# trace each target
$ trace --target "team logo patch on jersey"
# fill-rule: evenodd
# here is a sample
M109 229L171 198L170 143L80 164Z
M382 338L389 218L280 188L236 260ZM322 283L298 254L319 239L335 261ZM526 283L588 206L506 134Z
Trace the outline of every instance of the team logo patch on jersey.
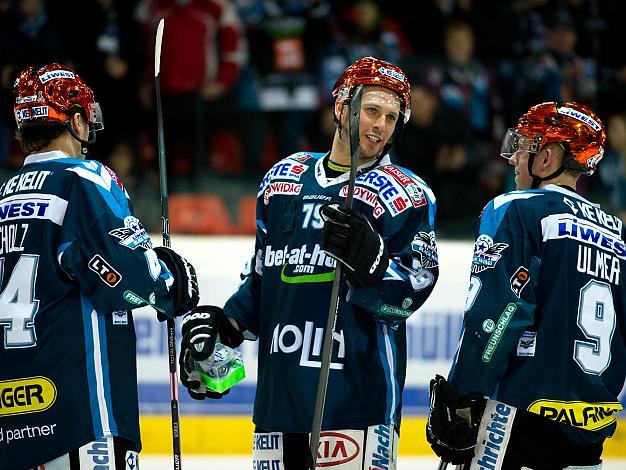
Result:
M607 427L615 422L615 413L623 409L622 405L617 402L609 402L591 403L579 401L571 401L537 400L529 405L528 411L551 420L587 430L594 431Z
M41 376L32 377L2 381L0 381L0 418L5 416L41 412L47 410L55 403L57 395L57 390L55 384L48 378Z
M474 252L471 271L474 275L485 270L494 268L499 260L500 260L502 251L510 245L503 243L494 243L493 239L488 235L482 234L477 239L474 246Z
M139 220L133 216L127 216L124 220L124 227L115 229L109 232L110 235L120 240L118 244L134 250L138 247L141 247L147 250L152 248L152 241Z
M432 232L420 232L414 236L414 238L411 244L411 249L416 253L422 267L423 268L428 269L433 268L438 266L438 257L435 234L433 230Z
M113 287L117 286L122 279L122 275L113 268L111 264L106 261L102 256L97 254L93 257L92 257L88 264L89 269L96 273L105 284L109 287Z
M528 270L524 266L520 266L516 271L510 278L510 283L511 289L515 295L519 298L521 297L521 292L530 280L530 275Z
M517 350L517 356L522 357L532 357L535 355L536 341L537 331L524 331L521 336L518 343Z

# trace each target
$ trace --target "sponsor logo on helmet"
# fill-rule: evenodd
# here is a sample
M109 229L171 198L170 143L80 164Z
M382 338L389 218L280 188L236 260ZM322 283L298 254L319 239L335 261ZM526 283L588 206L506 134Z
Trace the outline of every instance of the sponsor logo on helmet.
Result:
M511 302L507 304L500 317L486 345L482 355L482 361L486 363L490 362L496 349L511 318L518 308L516 304Z
M75 75L73 72L65 70L56 70L52 71L48 71L39 76L39 79L42 84L44 84L52 80L60 78L75 79Z
M569 107L558 107L557 110L558 113L571 117L580 121L588 125L593 128L596 132L601 131L602 127L596 120L586 114Z
M57 395L57 391L54 383L48 378L40 376L19 379L0 381L0 417L22 414L41 412L47 410L55 403Z
M572 426L592 431L598 430L606 427L614 423L616 419L614 413L623 409L622 404L615 402L608 402L592 403L577 401L537 400L528 406L528 411L534 413L551 420Z
M25 108L17 110L15 114L16 120L19 122L27 120L34 119L42 117L47 117L49 109L48 106L35 106L31 108Z
M18 96L16 99L16 103L17 105L38 101L38 96L36 95L32 95L28 96L24 96L26 97Z
M604 150L605 149L601 148L599 154L598 154L587 159L586 164L588 168L594 169L597 165L602 159L604 155Z
M326 431L321 433L317 456L317 467L332 467L342 465L353 460L361 454L361 444L352 436L348 435L345 431L341 432L335 431Z
M389 77L398 81L403 82L405 81L405 76L401 73L395 70L385 67L380 67L378 70L381 74Z
M503 243L495 243L489 235L482 234L476 240L474 248L474 253L471 270L475 274L479 273L488 269L494 268L502 255L502 251L510 245Z

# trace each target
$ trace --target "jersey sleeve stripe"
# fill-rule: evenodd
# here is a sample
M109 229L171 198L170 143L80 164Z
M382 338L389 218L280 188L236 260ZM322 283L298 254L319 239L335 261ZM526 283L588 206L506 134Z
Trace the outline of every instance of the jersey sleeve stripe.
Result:
M395 426L399 423L396 422L396 413L398 406L398 399L400 395L400 388L395 376L396 372L396 349L393 334L389 332L389 328L386 324L377 322L377 334L379 354L384 371L385 379L387 383L387 387L386 402L387 404L385 416L389 423Z

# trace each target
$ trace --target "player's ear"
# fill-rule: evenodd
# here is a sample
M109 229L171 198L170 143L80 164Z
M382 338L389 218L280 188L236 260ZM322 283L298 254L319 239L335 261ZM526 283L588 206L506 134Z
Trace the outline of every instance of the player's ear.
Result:
M335 100L334 107L334 114L335 118L337 121L341 121L341 115L343 108L343 102L338 101L340 100Z

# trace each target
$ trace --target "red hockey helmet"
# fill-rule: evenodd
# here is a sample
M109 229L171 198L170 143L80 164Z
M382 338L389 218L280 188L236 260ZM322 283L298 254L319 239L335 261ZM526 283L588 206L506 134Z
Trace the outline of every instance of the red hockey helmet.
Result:
M501 155L508 159L516 150L524 150L536 155L547 143L558 142L563 144L566 151L566 157L563 163L564 168L580 171L588 175L592 175L603 156L606 137L604 125L597 115L584 105L573 102L545 102L532 107L520 118L515 129L509 129L502 145Z
M359 59L347 68L335 84L331 95L339 101L349 102L355 87L359 85L373 85L385 87L395 92L401 98L401 112L403 115L403 123L407 122L410 116L410 85L406 74L398 67L388 62L372 57L364 57Z
M60 123L66 125L73 112L78 112L81 108L88 120L91 131L96 131L104 129L100 105L96 102L92 91L77 74L67 67L56 62L38 69L34 67L30 67L21 72L14 85L14 93L15 97L14 112L18 130L25 126Z

